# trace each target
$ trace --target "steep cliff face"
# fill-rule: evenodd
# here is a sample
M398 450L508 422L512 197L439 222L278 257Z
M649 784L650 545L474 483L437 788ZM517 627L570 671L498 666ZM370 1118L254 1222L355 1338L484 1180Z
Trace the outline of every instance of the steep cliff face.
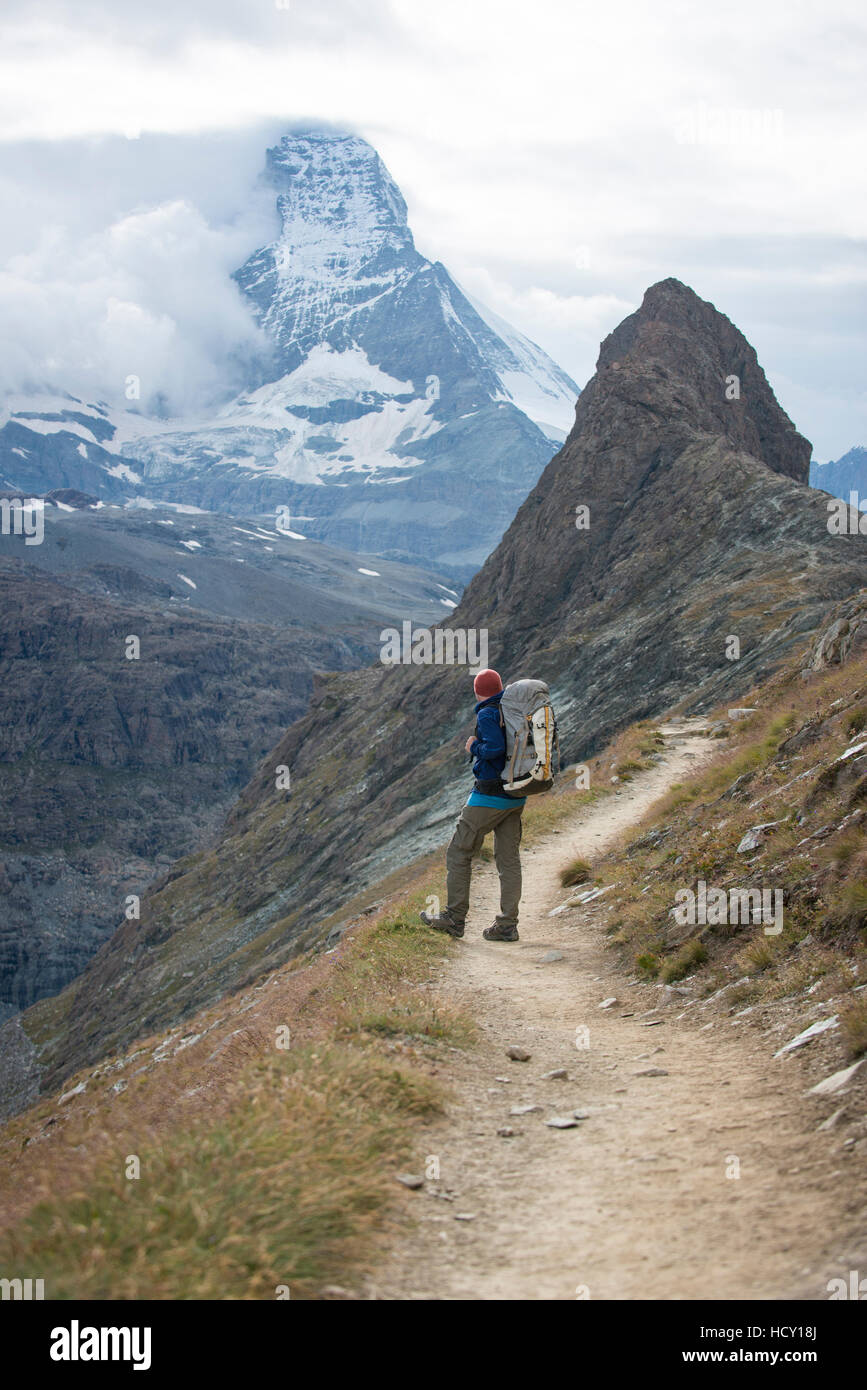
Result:
M0 536L0 676L3 711L0 736L0 1020L57 991L79 973L123 918L127 896L141 892L179 856L213 840L229 807L265 752L307 705L316 671L345 669L373 659L379 627L411 608L422 622L436 619L455 598L432 577L383 561L375 572L356 557L246 523L195 513L94 511L87 498L69 491L44 510L44 538L31 547L19 535Z
M514 520L497 551L466 591L465 606L477 617L487 614L516 625L519 641L506 651L511 660L532 630L533 616L523 597L528 584L542 599L546 615L563 617L619 594L618 608L641 599L641 585L661 566L683 588L690 556L699 550L710 567L724 559L727 550L756 539L758 555L767 523L783 524L783 513L768 517L754 507L738 509L737 473L763 478L767 471L805 485L811 447L780 408L751 347L729 320L675 279L649 288L640 309L621 323L602 344L595 375L579 399L574 430ZM728 465L735 469L728 490L723 481ZM577 508L590 509L582 527ZM672 505L667 507L664 494L671 488ZM720 505L727 513L714 523ZM757 473L749 459L764 466Z
M4 895L0 932L0 1016L5 1017L58 990L77 974L123 918L127 895L138 894L178 856L211 839L248 774L286 721L302 712L311 687L313 666L351 661L337 637L328 642L298 631L287 634L256 624L224 622L201 615L163 613L76 593L26 567L0 560L0 671L5 715L0 742L3 794L0 804L0 890ZM140 659L125 658L130 634L141 643Z
M806 641L833 603L864 585L867 536L829 534L824 499L806 486L809 448L776 402L750 346L726 318L677 281L651 287L641 307L603 343L597 374L580 398L575 427L449 620L449 627L487 631L490 661L505 677L542 676L552 684L567 762L590 753L621 725L674 705L693 711L744 691ZM317 938L318 923L355 892L444 840L469 784L462 746L472 715L471 674L464 665L389 665L331 677L317 684L309 711L266 758L234 807L217 853L179 864L146 902L142 926L116 934L71 991L23 1016L17 1050L33 1049L18 1086L53 1083L75 1064L128 1040L139 1028L162 1025L268 968ZM291 795L276 789L275 767L291 767Z

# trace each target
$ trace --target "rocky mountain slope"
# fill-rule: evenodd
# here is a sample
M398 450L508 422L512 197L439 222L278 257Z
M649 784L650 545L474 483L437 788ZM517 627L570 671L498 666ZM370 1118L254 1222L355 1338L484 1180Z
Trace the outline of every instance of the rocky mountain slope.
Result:
M579 399L575 427L449 620L449 627L487 630L490 661L508 678L531 674L549 679L561 721L565 760L586 758L621 726L675 705L696 713L746 690L805 642L832 606L864 583L867 537L830 535L823 498L806 485L810 448L778 405L750 346L729 320L675 279L649 288L641 307L604 340L595 376ZM462 745L471 724L471 674L463 665L381 665L317 682L310 708L264 760L231 813L218 850L179 862L148 897L139 928L122 927L70 989L27 1012L7 1047L20 1061L6 1071L9 1102L128 1041L137 1032L176 1020L320 938L343 901L443 840L469 785ZM292 768L291 796L277 789L274 770L281 764Z
M252 255L236 274L237 284L270 345L270 355L254 365L249 390L207 418L165 420L57 394L9 399L0 422L0 484L38 494L57 487L79 488L106 500L136 496L261 517L286 505L305 534L341 547L449 568L466 579L484 561L573 422L579 387L541 349L465 295L444 267L416 251L403 197L374 148L356 136L314 131L285 137L268 153L265 178L275 192L280 228L275 240Z
M348 669L374 658L381 626L411 611L423 622L447 612L459 595L431 577L386 560L376 572L351 555L264 528L198 512L94 510L84 495L66 491L46 506L43 544L26 546L19 535L0 536L0 672L4 715L0 728L0 892L0 1020L56 991L76 975L124 917L128 895L140 893L180 855L212 840L240 788L287 724L304 713L316 671ZM139 656L128 656L130 636L139 640Z
M119 417L102 404L87 404L70 394L44 391L31 394L6 394L0 401L0 489L40 497L56 489L73 489L106 501L126 499L140 481L119 458ZM142 429L143 417L129 416L133 430Z
M207 513L196 507L125 507L94 502L93 497L67 489L49 494L44 512L44 540L38 545L24 545L21 536L0 534L0 557L19 558L94 596L169 605L179 611L195 608L214 615L280 626L298 621L327 633L343 644L347 664L364 664L376 654L380 627L411 610L417 621L434 622L455 606L460 592L431 572L397 562L357 555L318 543L278 523Z

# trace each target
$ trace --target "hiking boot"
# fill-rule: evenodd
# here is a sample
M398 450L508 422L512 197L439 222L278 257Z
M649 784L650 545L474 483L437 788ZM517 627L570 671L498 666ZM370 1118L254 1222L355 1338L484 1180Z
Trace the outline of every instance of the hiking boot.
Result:
M519 940L518 928L514 926L500 926L495 924L483 931L483 935L484 939L489 941L512 942Z
M422 910L419 915L421 920L424 924L437 930L445 932L454 938L462 938L464 934L464 923L455 921L447 912L436 916L431 916Z

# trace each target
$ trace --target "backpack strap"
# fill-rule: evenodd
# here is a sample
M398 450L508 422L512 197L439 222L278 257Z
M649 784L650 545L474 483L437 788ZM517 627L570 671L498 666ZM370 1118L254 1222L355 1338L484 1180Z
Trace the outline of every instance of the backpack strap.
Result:
M514 778L514 769L516 760L519 750L519 740L516 741L509 768L509 781L512 782ZM506 724L500 703L499 703L497 709L498 713L499 725L504 733L504 738L506 745L506 753L508 744ZM505 781L506 772L505 767L501 778ZM526 743L526 733L525 735L525 745Z

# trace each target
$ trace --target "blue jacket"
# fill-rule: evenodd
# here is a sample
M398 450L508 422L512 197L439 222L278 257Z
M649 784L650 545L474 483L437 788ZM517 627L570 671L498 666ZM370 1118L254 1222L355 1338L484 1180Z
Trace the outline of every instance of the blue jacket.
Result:
M500 723L499 705L504 692L500 692L478 703L475 708L476 718L476 736L470 750L473 761L473 774L480 783L500 780L506 761L506 749L505 732Z

